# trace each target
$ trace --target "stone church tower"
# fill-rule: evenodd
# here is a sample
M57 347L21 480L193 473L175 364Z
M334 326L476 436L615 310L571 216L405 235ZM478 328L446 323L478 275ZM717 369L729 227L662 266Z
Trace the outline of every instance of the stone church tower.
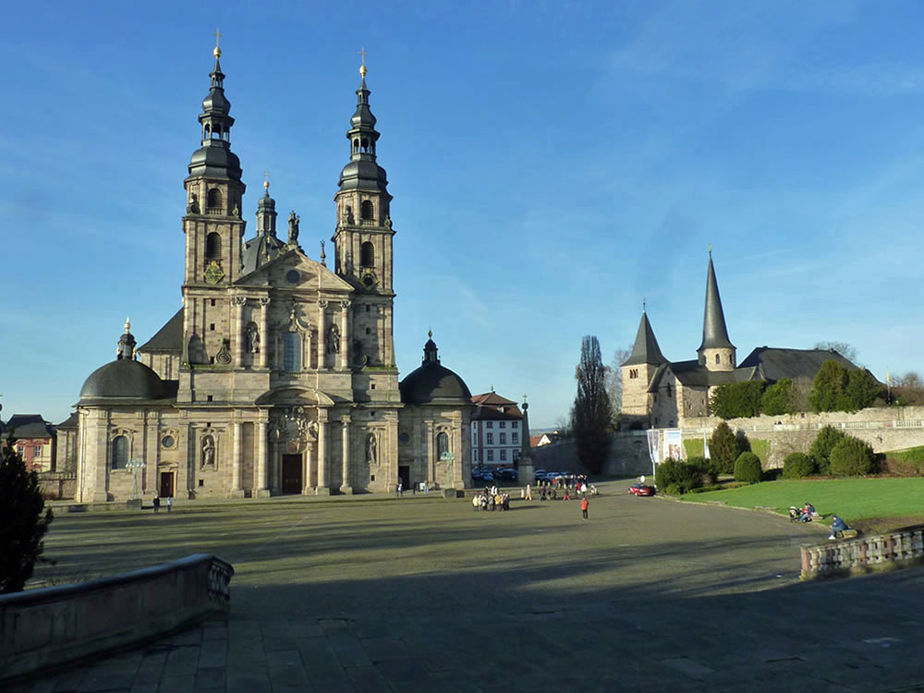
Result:
M729 372L734 370L736 366L736 349L729 339L710 249L707 276L702 342L697 351L699 365L704 367L711 371L720 371Z

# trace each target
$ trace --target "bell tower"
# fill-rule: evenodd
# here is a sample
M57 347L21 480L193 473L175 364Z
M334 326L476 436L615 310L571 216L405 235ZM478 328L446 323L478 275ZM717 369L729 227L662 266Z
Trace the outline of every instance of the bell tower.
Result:
M702 343L697 351L699 365L704 366L711 371L733 371L736 366L736 349L729 338L714 268L710 246L704 314Z
M391 195L387 191L386 171L376 162L376 145L380 135L375 129L376 119L370 110L369 95L365 80L367 71L364 60L360 68L361 83L357 92L357 105L346 134L350 148L350 159L340 174L339 189L335 196L338 219L332 240L335 248L335 272L355 287L353 341L354 360L382 367L394 366L393 324L392 239L394 234L390 214Z
M188 364L227 364L231 338L229 289L240 274L242 265L242 240L245 224L241 216L242 197L245 190L239 158L230 149L230 132L235 120L229 115L230 103L225 96L223 85L224 77L220 64L221 51L216 40L214 66L210 74L210 89L202 104L202 112L198 117L201 128L201 147L192 154L184 184L187 198L186 214L183 218L183 229L186 237L185 272L183 287L184 321L184 346L183 361Z

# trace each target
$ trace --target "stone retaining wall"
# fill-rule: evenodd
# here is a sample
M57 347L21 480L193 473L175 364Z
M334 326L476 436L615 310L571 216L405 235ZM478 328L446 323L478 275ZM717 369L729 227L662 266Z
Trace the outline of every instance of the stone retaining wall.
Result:
M146 641L200 620L213 612L226 610L230 596L229 583L234 571L232 566L218 557L206 554L195 554L180 560L89 582L31 590L0 596L0 681L12 679L83 658Z
M924 528L918 527L905 531L816 546L801 546L802 579L809 579L847 572L857 569L861 570L893 564L897 566L921 561L924 557Z

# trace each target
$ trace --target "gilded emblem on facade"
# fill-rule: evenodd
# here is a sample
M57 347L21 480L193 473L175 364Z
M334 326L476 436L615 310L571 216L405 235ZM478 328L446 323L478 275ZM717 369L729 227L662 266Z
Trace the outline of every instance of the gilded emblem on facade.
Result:
M214 285L221 281L224 276L225 276L223 270L217 262L213 260L208 266L203 274L207 282Z

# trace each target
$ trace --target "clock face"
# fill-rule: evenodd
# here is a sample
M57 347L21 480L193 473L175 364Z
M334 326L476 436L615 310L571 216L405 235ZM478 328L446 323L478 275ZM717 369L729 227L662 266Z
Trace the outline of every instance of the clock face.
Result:
M224 273L221 267L216 261L212 261L205 270L204 277L209 284L217 284L224 277Z

